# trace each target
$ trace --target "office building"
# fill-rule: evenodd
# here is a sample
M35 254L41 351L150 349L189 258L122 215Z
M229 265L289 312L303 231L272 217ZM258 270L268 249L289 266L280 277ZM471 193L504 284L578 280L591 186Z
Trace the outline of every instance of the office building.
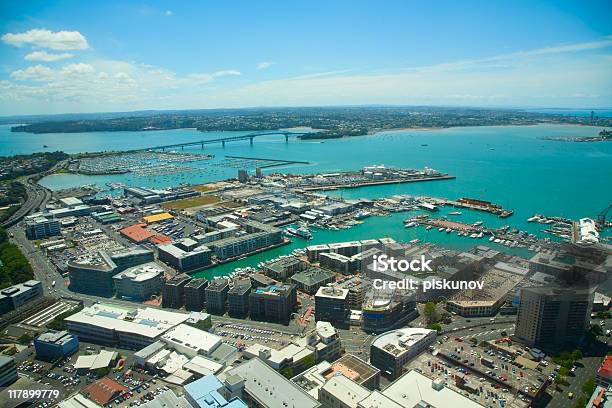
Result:
M166 263L179 271L189 271L209 265L211 262L211 251L207 246L203 245L194 248L188 251L175 244L162 244L157 246L159 260Z
M348 299L349 291L348 289L341 289L334 286L323 286L325 287L320 287L315 296L315 317L316 321L326 321L336 323L344 324L348 322L350 316L350 312Z
M374 366L381 370L382 373L392 378L398 378L403 372L403 366L408 362L426 350L430 345L434 343L437 335L436 331L422 328L403 328L384 333L374 338L370 348L370 363Z
M184 287L193 279L188 275L184 274L179 274L164 282L162 286L162 307L178 309L182 307L185 303Z
M291 277L291 282L295 284L298 290L300 290L309 294L315 294L319 288L335 281L335 275L333 272L318 268L312 267L297 273Z
M249 279L235 282L233 287L229 290L227 295L228 303L228 314L233 317L244 317L248 314L249 306L249 297L251 290L251 283Z
M134 349L141 349L159 339L165 332L189 319L189 314L172 312L160 309L146 308L127 308L109 304L97 303L78 312L68 317L64 320L71 334L78 336L79 340L107 346Z
M36 215L37 216L26 217L25 226L26 237L31 240L41 239L53 236L59 235L61 228L59 220L56 219L50 216Z
M17 381L17 368L14 360L12 357L4 356L0 355L0 387L5 387Z
M34 345L37 359L51 362L63 358L70 356L78 350L79 343L78 338L66 331L49 331L38 336L34 341Z
M537 347L548 350L561 346L569 346L577 344L589 328L590 316L594 295L594 290L590 288L543 286L522 288L520 292L520 297L514 338L531 347Z
M319 390L319 399L324 407L335 408L356 408L358 403L370 395L371 391L343 375L336 375L328 380Z
M297 304L297 294L295 285L278 283L273 285L252 290L249 296L249 308L251 320L262 320L281 323L288 324L291 315Z
M165 269L156 263L150 262L145 264L140 265L129 268L113 276L114 284L117 296L139 301L148 300L154 295L160 294L164 275Z
M190 403L192 408L247 408L247 406L242 400L237 397L228 397L226 387L214 374L209 374L201 378L184 386L185 392L185 399ZM233 379L229 378L230 383Z
M43 287L41 281L30 280L29 281L11 286L4 289L0 290L0 315L14 310L37 298L41 298L43 295Z
M180 324L175 327L170 329L161 336L160 340L174 350L191 358L199 355L206 356L210 356L222 342L221 337L185 324Z
M207 312L210 313L222 315L226 312L227 295L229 290L229 285L227 279L216 279L211 282L205 290L206 294L206 302Z
M207 279L201 278L195 278L190 281L184 286L185 308L190 311L201 311L205 308L206 304L206 289L209 283Z
M238 396L251 407L266 408L287 408L291 407L302 408L317 408L321 406L319 402L296 384L292 382L258 358L253 358L227 371L227 375L226 379L232 379L232 385L226 387L229 391Z
M408 296L403 296L400 294L376 294L368 293L362 305L361 326L364 331L371 333L382 333L404 325L409 321L415 318L419 314L416 310L416 302Z

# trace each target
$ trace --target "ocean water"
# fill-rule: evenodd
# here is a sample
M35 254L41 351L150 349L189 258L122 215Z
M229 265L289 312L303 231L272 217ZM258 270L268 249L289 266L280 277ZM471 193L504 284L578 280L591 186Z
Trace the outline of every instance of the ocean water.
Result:
M237 169L214 166L230 155L305 161L310 163L276 167L264 171L303 173L354 170L373 164L409 168L429 167L457 176L452 180L379 186L328 192L346 198L390 196L396 194L427 195L451 198L470 197L494 202L516 212L513 216L503 220L487 214L464 210L457 220L473 222L479 220L492 227L508 224L537 234L543 226L526 223L526 219L535 213L571 218L594 217L612 202L612 142L586 143L561 142L541 140L542 136L593 136L602 129L595 127L560 125L472 127L422 131L391 131L368 136L322 141L301 141L292 139L286 144L283 136L266 136L255 139L253 147L247 142L229 142L224 149L221 145L206 145L204 151L199 147L185 148L185 152L215 154L210 166L212 170L157 177L139 177L132 174L107 176L89 176L62 174L46 177L40 183L52 189L94 183L103 186L109 181L123 182L129 185L165 187L183 182L198 183L236 177ZM234 135L248 132L199 132L195 130L182 130L147 132L114 132L35 135L9 132L9 126L0 126L0 155L49 150L63 150L69 153L136 148ZM404 213L386 217L369 217L363 224L348 230L315 232L315 238L307 244L388 236L398 240L421 239L459 248L465 248L489 241L472 239L421 228L404 229L401 221L413 214ZM292 244L204 272L202 276L222 275L238 266L247 266L306 245L305 241L295 238Z

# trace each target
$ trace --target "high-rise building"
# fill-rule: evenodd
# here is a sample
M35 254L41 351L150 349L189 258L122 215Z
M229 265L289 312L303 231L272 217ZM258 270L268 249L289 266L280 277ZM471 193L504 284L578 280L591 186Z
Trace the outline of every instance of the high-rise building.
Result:
M246 279L235 283L233 287L228 292L228 312L231 317L243 317L248 314L249 306L249 295L251 291L251 283L249 279Z
M60 224L59 220L41 215L31 218L26 218L26 226L25 230L27 238L31 240L40 239L61 234L60 233Z
M315 317L316 321L325 321L344 324L348 322L350 316L350 312L348 299L349 291L348 289L342 289L331 286L326 286L324 287L320 287L315 296Z
M192 279L192 280L184 286L185 306L186 309L192 311L202 311L206 305L206 289L209 283L207 279L201 278Z
M206 305L208 313L223 315L226 311L227 294L229 290L229 285L226 279L216 279L210 283L206 289Z
M589 321L594 295L594 290L586 287L581 288L571 287L529 287L521 289L516 326L514 337L519 341L533 347L549 349L568 344L576 344L589 328Z
M164 282L162 289L162 307L167 308L173 308L177 309L182 307L185 303L185 295L184 288L186 284L190 282L192 278L188 275L184 274L180 274Z
M259 288L252 291L249 296L249 308L251 318L255 320L262 320L282 323L287 324L294 309L297 303L297 297L296 286L292 284L284 284L278 283L267 287Z

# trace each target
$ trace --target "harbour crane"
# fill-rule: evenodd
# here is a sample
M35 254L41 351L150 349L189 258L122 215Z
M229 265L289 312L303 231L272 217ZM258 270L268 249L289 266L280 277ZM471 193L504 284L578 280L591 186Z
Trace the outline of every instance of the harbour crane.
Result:
M612 203L611 202L604 210L598 214L597 221L597 223L600 229L602 229L606 227L606 217L609 211L612 207Z

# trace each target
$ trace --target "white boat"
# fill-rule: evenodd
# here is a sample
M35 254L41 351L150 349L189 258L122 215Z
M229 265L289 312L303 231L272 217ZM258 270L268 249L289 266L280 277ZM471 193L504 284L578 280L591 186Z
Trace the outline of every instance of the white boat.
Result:
M418 239L414 239L408 242L411 244L416 244L420 242L420 240Z
M426 230L430 230L432 227L433 226L429 225L426 227Z
M501 240L496 238L495 240L494 238L494 243L499 243L497 244L501 243Z
M477 238L482 238L484 235L483 231L482 233L481 231L477 236Z
M493 242L495 239L494 235L493 237L492 235L489 240L489 242Z
M450 233L452 231L451 228L446 228L446 233Z
M479 226L483 224L483 221L478 221L472 224L475 226Z
M477 234L473 233L470 235L470 238L476 238L477 236Z
M439 233L440 232L444 231L444 229L445 228L441 227L439 228L438 229Z
M448 213L450 215L462 215L462 212L458 211L453 211Z
M532 222L539 221L540 219L540 217L536 215L534 215L534 216L527 219L528 222Z
M411 221L413 222L409 222L405 224L405 228L409 228L417 226L418 224L417 222Z

